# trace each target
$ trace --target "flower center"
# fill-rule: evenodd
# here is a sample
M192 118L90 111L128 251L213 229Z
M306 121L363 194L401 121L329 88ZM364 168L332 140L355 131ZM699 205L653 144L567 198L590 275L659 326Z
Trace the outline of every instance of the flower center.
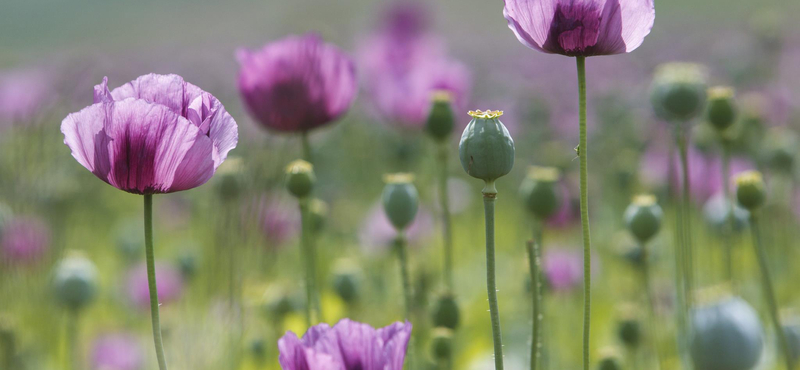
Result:
M601 21L601 8L593 1L583 1L578 0L572 1L568 4L558 4L551 24L550 29L546 43L558 50L562 50L565 55L582 55L586 54L587 50L597 44Z

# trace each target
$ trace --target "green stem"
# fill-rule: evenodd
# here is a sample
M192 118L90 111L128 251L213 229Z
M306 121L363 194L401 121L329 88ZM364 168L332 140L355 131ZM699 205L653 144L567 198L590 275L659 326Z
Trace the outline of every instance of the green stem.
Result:
M316 290L316 261L314 241L311 228L310 211L309 207L310 199L304 198L299 200L301 216L301 234L302 254L305 266L306 278L306 318L309 328L322 316L320 307L318 294Z
M762 279L762 289L765 295L768 305L772 322L774 326L775 334L778 338L780 344L780 348L786 361L786 370L793 370L793 365L787 339L780 322L778 311L778 306L767 260L767 256L763 244L760 230L759 219L755 212L751 211L750 217L751 229L753 240L753 244L761 271Z
M302 131L301 135L301 139L303 154L303 159L309 163L313 163L312 152L309 137L309 132L307 131Z
M686 276L684 280L685 288L685 301L687 308L692 307L692 294L694 287L694 270L692 240L691 223L691 210L690 175L688 157L688 128L679 126L678 131L678 143L681 161L682 179L682 218L683 242L684 272Z
M537 364L539 359L540 343L541 320L540 316L541 298L540 263L541 258L540 253L540 239L528 240L527 247L528 254L531 284L532 302L532 330L531 341L530 366L531 370L536 370Z
M450 209L449 207L448 174L448 149L447 142L443 141L439 146L439 159L440 165L439 188L440 205L441 209L444 255L444 279L447 290L452 293L454 289L453 270L453 244Z
M683 183L682 198L675 210L676 215L675 238L676 285L678 306L677 315L678 326L677 331L677 344L680 359L684 369L692 369L688 354L689 312L691 291L690 287L690 273L687 264L687 257L688 249L686 245L687 241L685 236L688 216L688 208L685 201L689 198L688 189L688 180L687 171L688 160L685 137L680 124L675 127L675 143L681 158L682 178Z
M405 319L410 320L411 318L412 291L411 287L407 256L407 242L403 232L398 232L395 242L395 248L397 253L401 276L401 280L403 292L405 312Z
M496 191L493 192L489 189L494 189L494 184L487 182L483 194L485 213L486 251L487 275L487 287L489 306L493 337L494 349L495 370L503 370L503 358L502 339L497 298L497 294L495 268L495 258L494 215L496 196Z
M733 287L733 245L732 234L734 225L733 222L734 205L730 195L730 188L729 184L730 178L730 153L729 146L726 142L722 142L722 184L724 197L726 204L726 215L722 231L723 233L723 238L725 258L725 278Z
M66 336L67 340L67 358L69 369L76 370L80 369L78 349L78 329L79 309L72 309L68 311L67 326L67 332Z
M652 347L656 355L659 367L659 369L668 369L665 365L659 349L659 337L656 329L658 322L655 312L656 305L653 296L651 285L651 276L649 262L649 253L645 245L641 245L640 249L642 253L642 263L641 268L643 292L647 301L651 341Z
M588 200L587 175L588 171L587 160L588 148L587 144L586 111L586 87L585 64L585 57L580 56L576 58L578 79L579 95L579 130L580 132L578 154L580 158L580 208L584 253L584 314L583 347L583 366L584 370L588 370L590 365L590 355L589 351L591 319L591 246L588 207Z
M153 205L152 194L144 194L144 227L146 254L146 261L150 300L151 320L156 354L160 370L167 370L167 365L164 353L159 314L159 308L154 261L153 234Z

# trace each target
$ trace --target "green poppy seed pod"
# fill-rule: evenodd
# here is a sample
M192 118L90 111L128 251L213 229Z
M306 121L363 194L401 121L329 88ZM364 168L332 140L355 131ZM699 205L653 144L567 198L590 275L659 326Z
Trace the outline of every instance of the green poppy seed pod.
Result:
M655 196L647 194L634 197L633 201L627 208L624 214L625 223L629 231L639 243L644 244L654 237L660 229L663 216L663 212L660 206L657 204Z
M360 270L356 264L348 260L341 260L336 262L333 273L333 286L334 290L341 299L348 304L352 304L358 301L360 294L360 288L362 279Z
M177 264L181 275L184 279L184 280L189 281L193 279L197 271L197 258L195 254L189 251L183 251L179 256L177 260Z
M97 271L95 265L88 259L82 255L76 253L68 256L59 262L55 269L53 281L54 292L57 300L64 306L71 310L78 310L83 308L93 301L97 292Z
M747 171L738 175L735 180L736 184L736 195L739 205L751 212L759 208L765 203L766 197L766 188L761 173L757 171Z
M751 370L760 360L764 343L763 336L763 328L757 313L747 302L737 297L727 297L713 303L699 306L693 309L691 315L693 331L689 345L690 355L697 370Z
M326 219L327 219L329 208L326 202L317 198L313 198L309 203L309 210L311 226L315 232L321 232L324 228Z
M797 363L798 359L800 359L800 324L797 320L793 320L788 324L783 325L783 331L786 338L789 349L789 356L793 363Z
M458 328L460 321L460 314L457 302L454 296L448 292L439 296L434 303L431 314L432 314L432 321L435 326L448 328L454 330Z
M398 173L385 175L384 178L386 185L383 191L382 198L383 207L387 217L395 228L399 231L405 230L413 221L416 216L418 209L418 193L413 183L413 175L405 173Z
M628 348L634 349L640 345L642 337L642 329L640 320L637 313L640 311L639 306L628 304L622 306L619 320L617 322L617 335L621 343L622 343Z
M470 176L484 180L487 184L486 192L495 194L494 181L510 172L513 166L515 150L514 143L508 131L498 118L503 115L503 111L482 111L478 110L468 112L473 118L466 127L462 135L459 146L459 156L463 168Z
M706 68L700 65L691 63L668 63L658 67L656 71L651 90L651 102L655 112L658 117L667 121L680 122L688 121L698 116L703 110L706 104L707 92L706 82L707 78Z
M447 139L453 131L455 118L452 106L452 94L447 91L438 91L433 94L432 105L425 127L427 133L437 141L441 142Z
M451 329L443 327L438 327L433 330L432 337L430 342L432 355L436 360L444 360L448 359L452 356L453 348L453 332Z
M764 163L770 168L785 173L791 173L794 167L798 143L799 141L797 135L794 131L781 127L778 127L768 130L763 140L762 149L762 158Z
M220 198L224 201L231 201L237 199L241 193L242 187L239 175L241 174L243 165L242 164L241 158L229 156L219 167L215 173L216 183L216 190Z
M264 294L263 299L263 308L266 313L276 320L281 320L288 314L296 310L296 304L293 298L286 288L274 285L268 288Z
M559 173L556 168L531 166L525 179L524 179L520 188L520 195L529 212L537 218L541 220L546 220L555 214L559 209L561 202L561 197L560 190L558 186Z
M737 112L736 103L734 97L734 88L726 86L717 86L709 89L707 93L708 97L708 102L706 112L706 119L717 131L721 132L732 126L736 120Z
M601 350L600 359L598 362L597 369L600 370L622 370L622 365L620 360L620 356L615 350L608 348Z
M295 160L288 165L286 171L286 180L285 184L288 191L297 198L307 198L312 192L315 180L315 176L313 170L313 165L307 161L301 160Z
M256 338L251 340L248 347L250 352L255 359L259 361L263 361L266 356L267 346L265 340L262 338Z

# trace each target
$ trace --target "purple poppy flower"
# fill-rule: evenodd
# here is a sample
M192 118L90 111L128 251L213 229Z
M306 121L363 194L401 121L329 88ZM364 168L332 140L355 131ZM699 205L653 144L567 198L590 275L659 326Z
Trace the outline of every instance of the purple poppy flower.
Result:
M26 121L32 119L54 96L54 90L48 75L38 70L14 70L0 73L0 126L6 125L18 121Z
M139 370L143 368L144 363L143 350L136 337L130 334L121 333L117 334L109 334L101 336L95 340L92 346L91 357L91 368L95 370Z
M157 283L158 299L160 304L166 304L177 300L181 297L183 289L183 279L179 270L171 264L156 261L155 266L155 272L157 279ZM150 297L146 265L143 263L138 266L133 268L129 273L127 283L127 287L129 298L134 305L140 308L145 309L149 307Z
M298 338L294 332L288 332L278 341L279 353L279 361L283 370L402 370L411 333L412 325L408 322L397 322L384 328L376 329L366 324L343 319L332 328L327 324L321 324L311 327L302 338Z
M343 115L353 103L357 89L355 63L335 45L325 43L317 34L308 34L303 36L291 36L264 46L261 50L253 52L245 49L237 50L237 57L241 67L238 79L238 86L246 107L250 113L260 124L269 129L286 132L300 132L307 131L334 121Z
M435 92L445 91L451 94L456 110L465 110L471 83L470 73L463 64L449 57L441 40L427 32L426 10L418 3L399 2L390 6L381 23L383 26L372 36L362 42L359 51L359 59L374 113L383 120L405 129L423 129L431 106L431 100Z
M566 292L582 284L583 280L583 255L581 251L563 249L549 248L545 250L543 261L543 272L551 288L557 292ZM598 260L594 255L592 258L592 277L596 276Z
M381 203L372 208L366 217L359 233L359 241L363 250L367 252L381 252L386 250L391 246L397 235L397 232L390 222L382 208ZM405 232L408 243L413 246L417 245L420 240L431 235L433 231L432 227L434 220L430 212L423 207L420 207L414 220Z
M193 188L201 185L210 179L219 165L225 160L228 152L236 146L238 139L237 125L219 101L210 94L174 75L148 74L109 92L106 77L94 90L94 104L68 116L62 122L61 131L76 160L102 180L121 190L137 194L169 193Z
M28 264L33 263L40 259L47 249L50 242L50 232L48 227L42 220L31 217L23 217L19 218L13 218L1 226L0 251L1 261L5 264Z
M284 244L298 235L300 231L301 223L299 211L296 205L282 198L265 196L259 201L258 218L263 235L271 245L278 246Z
M652 28L655 17L654 0L505 0L504 14L509 26L520 42L531 48L542 52L570 56L585 56L610 55L630 52L639 47Z

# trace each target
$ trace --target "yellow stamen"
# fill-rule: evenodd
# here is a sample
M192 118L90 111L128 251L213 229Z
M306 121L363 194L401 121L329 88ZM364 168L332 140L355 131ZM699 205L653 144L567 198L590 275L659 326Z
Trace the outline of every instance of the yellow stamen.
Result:
M414 179L414 175L410 173L395 173L391 174L385 174L383 177L385 183L390 184L405 184L412 183Z
M468 114L473 117L476 118L481 118L490 119L497 118L503 115L504 112L499 110L493 110L495 111L490 110L484 111L478 110L474 110L476 111L469 111Z
M645 207L654 205L657 203L657 199L654 195L650 194L640 194L633 197L632 203L638 206L640 206Z

